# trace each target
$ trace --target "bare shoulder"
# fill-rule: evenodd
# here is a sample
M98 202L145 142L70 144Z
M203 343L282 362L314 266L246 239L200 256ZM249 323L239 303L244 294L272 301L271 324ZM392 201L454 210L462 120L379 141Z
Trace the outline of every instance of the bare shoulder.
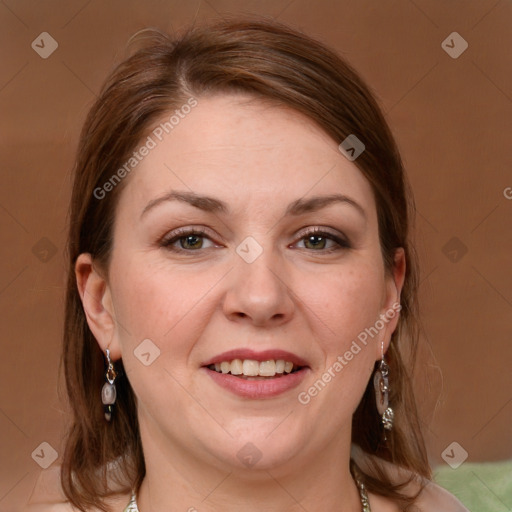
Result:
M407 508L407 512L470 512L454 495L434 482L430 480L423 478L407 469L395 465L383 460L363 453L361 449L357 447L353 447L352 453L359 465L370 474L372 474L372 468L368 464L368 459L371 458L378 462L379 466L384 469L393 482L399 483L406 482L410 482L400 491L406 495L411 496L418 495L413 504ZM369 493L370 506L373 512L402 512L402 510L395 501L380 495Z
M470 512L455 496L448 491L432 481L428 481L418 498L416 505L418 512L436 512L440 510L444 512Z
M408 512L470 512L458 499L446 490L433 482L429 482L424 488L413 505L408 508ZM368 493L372 512L403 512L401 508L392 500L376 494Z
M371 509L372 512L401 512L400 508L394 501L377 494L374 494L369 492L368 495L369 500Z

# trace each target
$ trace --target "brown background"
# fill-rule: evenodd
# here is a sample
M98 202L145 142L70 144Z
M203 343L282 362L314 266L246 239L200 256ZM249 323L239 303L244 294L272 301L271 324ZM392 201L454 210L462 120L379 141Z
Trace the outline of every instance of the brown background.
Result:
M425 331L417 387L432 465L445 464L440 453L455 440L469 453L468 462L512 458L512 343L511 202L503 192L512 185L510 135L512 131L512 2L504 0L341 1L286 0L282 1L185 0L151 1L44 1L6 0L0 3L0 131L1 135L0 228L1 391L0 396L0 511L11 511L28 496L41 469L30 455L44 440L60 452L66 406L62 391L57 392L64 287L64 242L71 169L80 125L106 74L121 55L128 37L146 25L174 31L190 21L221 16L228 12L254 12L269 15L299 27L339 50L370 84L380 100L399 142L417 202L417 243L422 266L421 298ZM60 46L48 59L42 59L30 46L41 32L49 32ZM458 59L452 59L440 44L456 30L470 45Z

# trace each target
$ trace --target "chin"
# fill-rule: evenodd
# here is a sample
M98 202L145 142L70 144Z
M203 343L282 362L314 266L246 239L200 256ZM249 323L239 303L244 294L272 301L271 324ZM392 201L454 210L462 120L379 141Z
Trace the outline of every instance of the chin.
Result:
M212 454L236 471L248 476L252 475L256 476L263 471L268 479L268 472L279 468L283 469L288 465L295 463L296 457L303 452L304 441L300 439L288 436L268 434L266 428L263 432L240 436L235 436L219 450L218 444Z

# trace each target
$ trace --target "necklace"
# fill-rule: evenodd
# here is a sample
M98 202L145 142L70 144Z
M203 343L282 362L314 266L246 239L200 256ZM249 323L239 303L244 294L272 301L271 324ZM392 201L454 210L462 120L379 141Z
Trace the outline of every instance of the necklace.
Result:
M364 485L360 480L358 476L356 467L351 462L352 475L357 485L360 496L362 507L362 512L371 512L370 505L366 489ZM126 507L123 512L139 512L136 500L136 493L132 491L132 495L130 501Z

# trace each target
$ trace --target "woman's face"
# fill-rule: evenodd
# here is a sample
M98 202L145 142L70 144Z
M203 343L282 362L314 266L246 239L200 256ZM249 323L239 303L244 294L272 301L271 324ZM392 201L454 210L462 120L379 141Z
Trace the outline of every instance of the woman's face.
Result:
M93 330L103 349L109 346L112 357L123 359L125 370L136 395L143 443L148 454L152 443L163 453L184 453L222 466L243 468L257 462L260 468L306 463L321 452L350 442L351 418L363 394L384 340L386 348L398 316L381 321L398 300L403 277L403 260L391 277L385 274L379 243L376 207L371 187L358 168L341 154L336 144L309 120L295 112L240 95L200 97L197 105L160 141L153 135L156 144L131 172L117 207L112 257L102 302L116 321L95 323ZM269 360L285 360L303 368L295 374L249 379L221 371L283 371L281 363L258 363ZM225 361L220 373L208 367L209 363Z

